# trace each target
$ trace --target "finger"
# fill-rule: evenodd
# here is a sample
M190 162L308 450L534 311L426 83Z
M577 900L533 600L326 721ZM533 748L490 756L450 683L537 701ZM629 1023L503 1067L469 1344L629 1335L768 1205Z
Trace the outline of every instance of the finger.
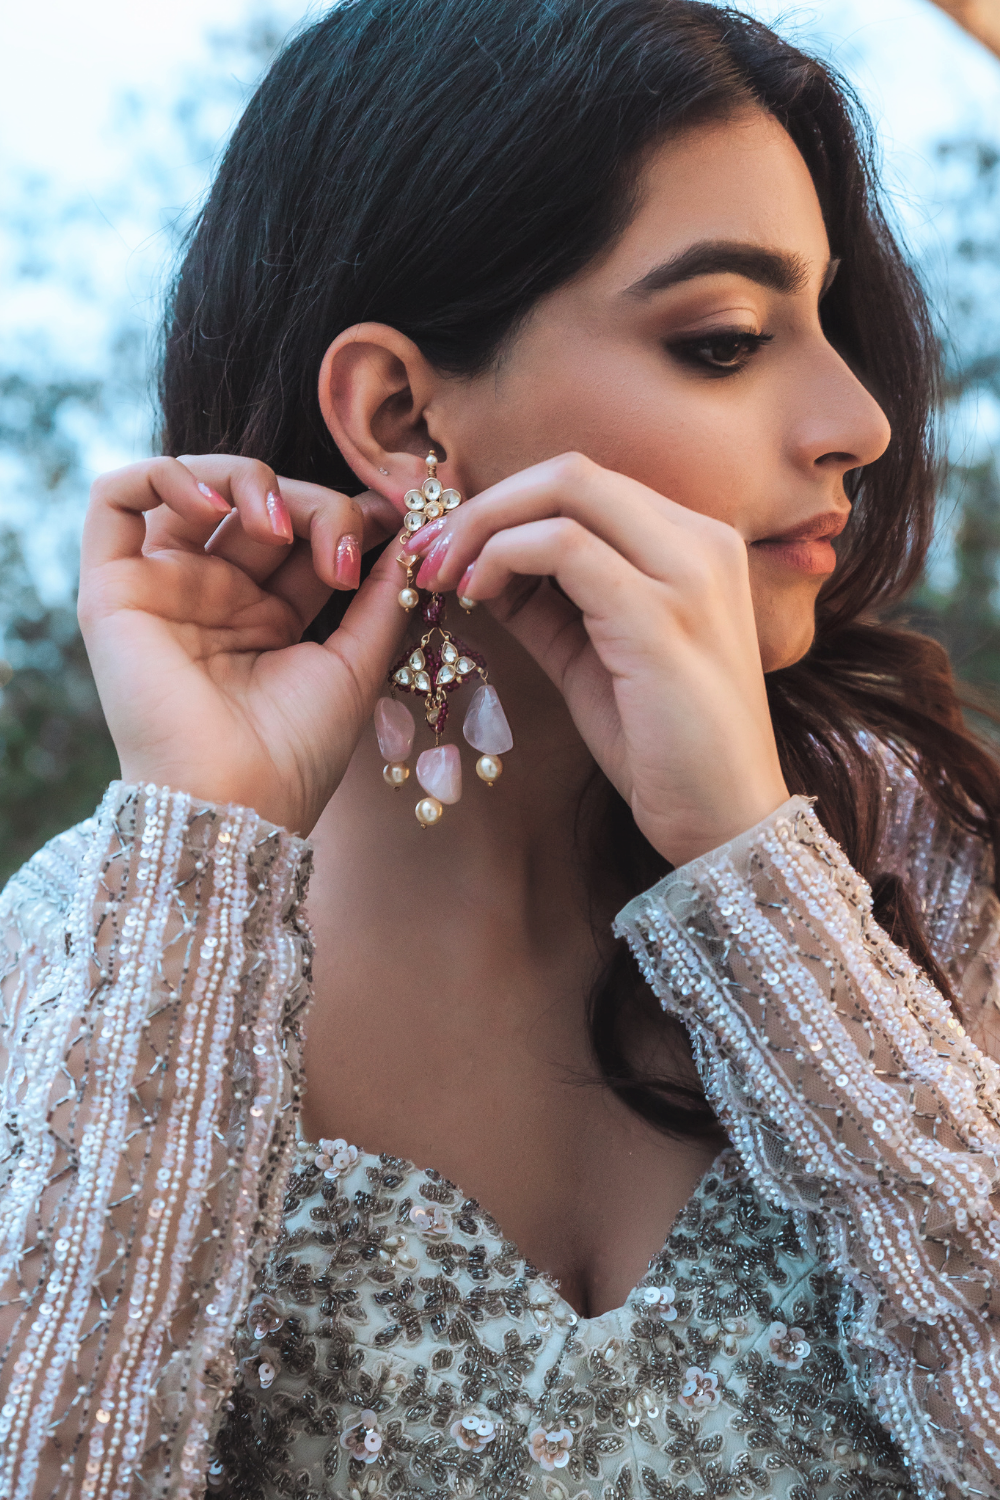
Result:
M481 551L488 537L505 528L550 516L574 518L622 554L630 563L653 576L668 577L675 571L685 551L683 533L731 532L732 528L676 505L638 482L606 470L579 455L573 453L526 470L477 497L474 502L457 510L439 530L419 531L404 544L413 555L425 555L419 578L420 587L445 589L454 587L468 563Z
M567 673L583 653L593 648L581 612L567 596L553 587L548 578L527 580L522 576L489 603L489 611L541 667L565 696Z
M359 586L361 555L390 536L399 526L399 516L388 500L370 490L352 499L322 486L283 478L278 483L295 538L303 540L318 577L329 589L354 589ZM245 529L240 510L224 521L207 544L207 550L235 564L261 584L286 561L272 544L263 544Z
M398 603L399 582L395 540L383 552L349 606L341 624L325 642L323 648L342 659L359 684L385 684L391 664L397 655L408 625L408 616Z
M622 555L579 523L561 516L529 523L497 533L485 544L482 553L460 581L463 594L478 601L498 598L520 577L554 578L565 594L567 602L582 614L584 625L589 621L615 619L619 629L628 627L624 623L641 615L641 599L651 585Z
M331 596L332 590L316 573L308 546L297 545L284 559L276 570L265 581L267 594L284 601L292 610L299 623L300 633L317 615Z
M84 569L110 561L140 556L147 538L147 514L162 507L182 525L210 534L219 523L220 514L229 514L230 507L211 485L198 479L175 458L163 457L141 462L101 476L93 485L82 539L81 560Z

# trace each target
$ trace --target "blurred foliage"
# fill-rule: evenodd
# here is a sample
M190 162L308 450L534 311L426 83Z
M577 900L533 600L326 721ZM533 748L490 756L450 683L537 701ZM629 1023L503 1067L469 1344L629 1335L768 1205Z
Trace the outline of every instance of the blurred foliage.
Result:
M979 692L972 696L994 713L1000 706L1000 453L995 445L968 456L963 449L963 434L975 412L997 420L1000 411L1000 150L991 142L968 140L943 144L937 152L949 202L938 261L925 267L930 285L948 286L940 302L945 362L943 431L952 443L939 499L939 537L927 576L899 613L912 626L936 637L948 648L956 672Z
M944 431L952 433L952 453L943 479L940 536L927 578L899 612L911 625L943 640L963 678L1000 700L1000 482L996 453L964 451L960 437L977 402L1000 414L1000 151L990 142L971 140L945 144L938 151L945 211L939 223L937 251L925 254L924 273L937 298L946 356ZM23 543L26 534L0 530L0 882L52 834L91 814L117 765L70 603L44 599ZM124 311L106 319L106 342L85 372L62 373L39 349L0 359L0 467L12 470L51 534L51 554L65 546L63 516L68 506L78 516L95 462L93 453L121 452L120 412L135 414L146 398L145 371L151 362L146 332ZM145 101L125 97L121 121L136 141L132 178L121 189L127 199L140 181L159 203L191 202L201 190L229 115L281 41L286 27L274 13L258 9L239 30L215 37L211 75L191 77L173 112L173 137L154 151L143 132ZM28 278L59 274L49 253L55 222L43 188L33 182L7 216L8 232L21 236L17 274ZM191 213L181 209L159 226L162 250L179 243ZM86 226L87 204L65 205L61 223ZM175 161L188 163L188 177L177 173Z
M40 548L56 560L72 543L66 516L80 517L95 467L127 461L129 425L148 403L146 371L151 362L149 332L136 314L137 298L127 288L120 304L105 320L103 343L93 346L89 370L60 371L40 339L18 349L7 339L0 360L0 461L31 508L32 524L23 531L0 528L0 883L53 834L90 815L119 767L79 633L73 598L49 602L31 565ZM132 201L140 184L160 203L187 202L152 231L164 260L179 245L229 120L288 30L276 13L254 9L238 30L212 36L208 74L191 76L175 104L169 130L146 131L147 104L131 95L120 100L118 127L136 141L132 172L117 201ZM67 269L59 264L60 244L73 250L103 212L87 199L55 203L36 179L24 184L19 201L6 206L5 229L14 249L12 274L29 282L66 281ZM89 283L73 261L74 292L103 306L104 290Z

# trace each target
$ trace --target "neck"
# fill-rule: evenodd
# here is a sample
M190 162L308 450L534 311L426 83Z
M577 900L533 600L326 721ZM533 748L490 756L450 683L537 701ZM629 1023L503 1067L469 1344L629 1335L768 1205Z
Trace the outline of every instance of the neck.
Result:
M422 829L413 813L421 793L411 769L418 754L433 743L417 699L406 699L418 723L409 779L395 792L386 785L373 725L362 735L347 773L313 833L319 888L336 909L336 918L369 930L415 916L432 890L434 905L452 903L479 923L500 920L508 925L508 942L518 934L541 942L567 904L586 908L587 897L577 840L578 808L595 767L557 691L527 654L483 611L456 623L455 634L484 656L513 731L514 749L505 756L502 778L491 788L475 776L475 753L462 740L461 725L472 688L461 689L451 698L451 715L444 737L462 746L463 796L433 828ZM313 920L322 920L313 900Z

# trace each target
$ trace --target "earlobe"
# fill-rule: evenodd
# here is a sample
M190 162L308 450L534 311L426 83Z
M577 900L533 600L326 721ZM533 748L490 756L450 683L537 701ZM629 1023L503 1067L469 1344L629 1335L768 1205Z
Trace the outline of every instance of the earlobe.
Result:
M387 325L368 322L343 331L326 350L319 375L318 397L323 419L348 464L366 486L386 496L403 512L403 495L425 476L424 457L432 443L423 415L439 379L413 342Z

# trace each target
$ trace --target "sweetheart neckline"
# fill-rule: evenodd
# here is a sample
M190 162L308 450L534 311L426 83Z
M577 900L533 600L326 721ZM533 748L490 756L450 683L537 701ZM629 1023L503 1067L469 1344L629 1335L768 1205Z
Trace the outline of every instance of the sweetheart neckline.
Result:
M630 1290L621 1304L594 1316L587 1316L577 1311L559 1290L560 1282L554 1274L536 1267L488 1209L476 1198L436 1168L422 1168L415 1161L388 1153L374 1153L357 1145L358 1158L355 1166L365 1162L382 1166L390 1160L408 1176L412 1174L430 1176L460 1196L464 1203L476 1209L494 1224L502 1238L513 1247L518 1263L536 1272L553 1291L553 1295L576 1325L595 1325L608 1318L615 1318L626 1312L655 1264L663 1255L676 1228L711 1176L717 1173L722 1159L735 1152L731 1144L726 1144L717 1154L697 1181L691 1193L670 1223L662 1244L650 1259L645 1272ZM320 1144L306 1140L296 1124L296 1143L299 1150L320 1153Z

